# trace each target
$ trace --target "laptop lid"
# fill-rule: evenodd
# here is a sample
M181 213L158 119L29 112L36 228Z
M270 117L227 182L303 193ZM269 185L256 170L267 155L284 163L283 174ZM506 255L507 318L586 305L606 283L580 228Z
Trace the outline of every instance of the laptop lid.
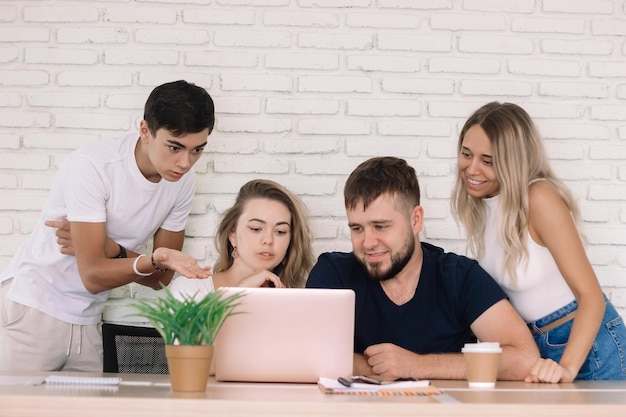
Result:
M321 377L335 378L352 374L353 362L355 294L351 289L312 289L296 288L288 289L266 288L219 288L227 296L235 292L244 292L240 305L235 310L236 314L226 319L215 340L214 349L216 380L221 381L314 383Z

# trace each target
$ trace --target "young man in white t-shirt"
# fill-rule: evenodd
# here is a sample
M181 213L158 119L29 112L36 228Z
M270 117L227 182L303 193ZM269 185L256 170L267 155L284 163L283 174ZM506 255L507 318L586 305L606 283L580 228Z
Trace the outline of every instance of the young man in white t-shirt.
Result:
M192 167L200 157L214 125L214 104L206 90L181 80L157 86L148 98L138 132L121 138L96 140L71 153L62 164L54 181L40 218L29 237L0 276L0 370L82 371L102 372L101 315L110 290L134 281L156 289L168 284L176 271L187 277L206 278L211 274L210 267L202 267L190 256L182 253L185 224L189 214L195 183ZM140 254L151 238L153 254Z

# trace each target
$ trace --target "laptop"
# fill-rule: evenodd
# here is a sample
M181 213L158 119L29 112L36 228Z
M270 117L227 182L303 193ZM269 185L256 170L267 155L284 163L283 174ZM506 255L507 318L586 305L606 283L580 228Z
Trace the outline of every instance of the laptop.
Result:
M235 310L236 314L227 318L218 333L214 344L215 376L218 381L307 383L316 383L320 377L336 378L351 375L353 370L355 293L349 289L261 288L236 288L224 287L219 289L227 296L236 292L244 292L240 304Z

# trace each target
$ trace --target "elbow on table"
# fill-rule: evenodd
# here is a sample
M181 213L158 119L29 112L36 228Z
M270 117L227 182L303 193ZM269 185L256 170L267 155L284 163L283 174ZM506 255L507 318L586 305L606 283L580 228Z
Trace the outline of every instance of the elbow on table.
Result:
M533 343L517 347L510 352L509 360L506 361L509 369L504 369L502 370L508 380L524 380L529 375L532 368L541 357L538 349L533 340Z

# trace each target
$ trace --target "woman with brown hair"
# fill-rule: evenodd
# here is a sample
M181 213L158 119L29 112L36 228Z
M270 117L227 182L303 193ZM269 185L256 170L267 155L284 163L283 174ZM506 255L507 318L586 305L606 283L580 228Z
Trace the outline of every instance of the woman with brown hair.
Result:
M213 277L205 280L189 279L182 277L175 279L171 286L173 292L201 295L220 287L303 287L305 279L313 263L313 256L311 242L311 233L304 204L298 197L281 185L271 180L257 179L248 182L241 187L234 205L223 214L217 229L216 245L219 256L213 268Z

